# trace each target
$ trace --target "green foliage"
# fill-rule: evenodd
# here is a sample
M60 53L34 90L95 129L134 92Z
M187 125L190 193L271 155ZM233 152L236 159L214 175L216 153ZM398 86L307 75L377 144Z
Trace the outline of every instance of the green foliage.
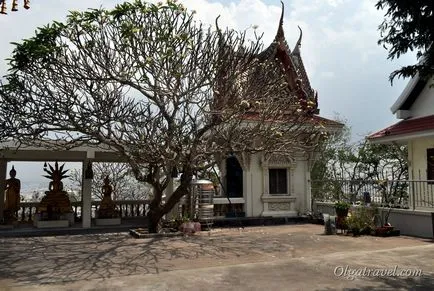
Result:
M346 120L341 118L338 115L335 120L344 124L343 129L333 134L328 135L327 138L324 138L318 148L318 156L312 169L311 174L312 180L319 180L334 179L334 174L330 170L330 166L331 161L342 160L346 159L347 154L352 151L349 150L351 146L350 142L351 138L351 130L348 126Z
M357 207L351 214L347 219L347 226L350 231L355 235L362 234L370 234L375 228L375 212L373 208L369 207Z
M72 37L76 37L77 31L81 31L80 33L88 46L95 45L91 39L92 33L96 33L101 26L110 24L119 26L119 30L122 38L132 41L131 37L142 30L143 20L153 17L159 19L164 15L168 19L170 15L177 14L182 14L191 21L193 13L188 13L185 7L173 0L169 0L165 3L153 4L138 0L136 1L119 4L112 10L98 9L89 9L83 12L75 11L70 12L65 23L55 22L39 28L35 32L35 36L29 39L25 39L22 43L12 43L15 47L13 51L12 56L9 60L10 70L13 73L19 71L31 70L34 63L49 65L55 62L57 58L63 53L62 48L69 46L62 40ZM179 45L179 41L184 41L188 39L188 34L184 34L172 36L172 28L164 26L161 20L161 30L167 30L167 34L156 41L164 40L173 46ZM140 19L140 25L136 20ZM9 82L9 86L15 85ZM177 38L178 43L174 43ZM173 51L168 53L173 55ZM118 45L126 45L121 43Z
M387 144L373 144L366 140L356 143L351 143L350 137L351 131L349 127L345 126L342 132L330 137L322 143L311 174L312 180L312 193L315 200L335 200L348 199L351 197L345 197L346 194L357 194L363 186L375 180L408 180L407 146L403 145ZM400 193L405 185L401 183L382 185L385 195L386 201L390 200L394 197L402 197ZM342 192L344 188L347 188L347 193Z
M51 25L49 24L41 28L38 28L35 33L36 35L32 38L25 40L21 43L11 43L16 46L12 54L12 58L10 60L10 69L13 73L18 70L32 69L28 67L34 62L38 61L43 63L50 64L56 57L60 50L56 42L56 40L61 34L65 27L64 24L54 21Z
M402 0L379 0L376 4L377 9L385 10L385 18L379 27L381 34L378 43L388 50L388 58L393 59L398 58L409 51L416 51L419 61L417 64L405 66L391 73L390 78L391 82L396 76L407 78L415 75L418 71L421 77L427 79L434 74L434 1L430 0L420 0L416 1Z
M349 209L351 205L348 203L344 201L339 201L335 203L335 207L334 205L336 211L344 211Z

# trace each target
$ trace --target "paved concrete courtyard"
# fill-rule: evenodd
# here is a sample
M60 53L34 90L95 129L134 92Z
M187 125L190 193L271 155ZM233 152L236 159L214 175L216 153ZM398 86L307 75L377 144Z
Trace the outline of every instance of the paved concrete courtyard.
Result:
M405 237L381 238L367 236L355 237L341 235L323 236L323 226L306 224L294 225L222 229L217 229L189 237L134 239L126 233L25 238L0 238L0 290L270 290L434 290L434 244L429 240ZM405 276L391 276L387 273L397 275L403 270ZM422 274L412 274L413 270L421 270Z

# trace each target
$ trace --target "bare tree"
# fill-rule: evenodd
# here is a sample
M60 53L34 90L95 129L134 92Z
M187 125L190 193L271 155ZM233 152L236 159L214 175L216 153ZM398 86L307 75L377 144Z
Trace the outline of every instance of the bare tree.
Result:
M291 151L299 151L314 146L320 135L320 127L312 120L311 102L300 84L288 79L287 67L278 60L263 53L261 39L247 40L246 33L219 29L213 30L194 20L194 15L174 1L156 5L137 0L132 3L124 3L111 10L99 9L70 13L65 23L55 22L37 30L35 36L15 45L10 62L10 73L1 91L2 138L13 136L23 142L42 146L68 148L83 144L103 144L115 151L128 163L136 179L152 186L154 193L148 214L149 231L155 232L162 216L173 208L182 196L187 194L194 174L209 167L217 157L230 153L273 153L285 154ZM176 166L182 173L179 185L166 202L162 202L163 192L168 185L171 172ZM275 42L275 46L282 48L284 44Z

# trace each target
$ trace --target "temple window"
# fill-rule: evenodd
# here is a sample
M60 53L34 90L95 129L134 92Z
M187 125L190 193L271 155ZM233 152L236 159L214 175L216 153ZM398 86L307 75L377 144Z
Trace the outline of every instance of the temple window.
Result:
M269 194L274 195L284 194L288 195L288 172L286 168L270 168L269 171Z

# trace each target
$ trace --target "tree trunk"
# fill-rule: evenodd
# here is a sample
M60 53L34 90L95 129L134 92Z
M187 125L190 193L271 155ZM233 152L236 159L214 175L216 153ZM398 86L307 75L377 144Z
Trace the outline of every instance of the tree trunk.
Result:
M151 202L149 206L149 211L147 215L148 221L148 229L149 233L157 233L159 230L159 223L164 214L161 203L162 196L164 191L160 191L158 188L154 187L154 197Z
M161 203L161 198L164 190L158 189L153 189L156 190L154 198L151 202L149 211L147 215L148 221L148 229L149 233L157 233L159 229L159 223L161 219L165 214L169 213L172 209L180 200L183 196L189 193L190 184L192 179L192 174L191 170L190 170L183 173L181 177L181 183L179 187L174 191L168 200L163 206Z
M157 209L152 209L152 207L150 207L150 209L147 215L148 221L148 229L149 233L158 233L159 229L159 223L164 214L161 208L159 207L155 208Z

